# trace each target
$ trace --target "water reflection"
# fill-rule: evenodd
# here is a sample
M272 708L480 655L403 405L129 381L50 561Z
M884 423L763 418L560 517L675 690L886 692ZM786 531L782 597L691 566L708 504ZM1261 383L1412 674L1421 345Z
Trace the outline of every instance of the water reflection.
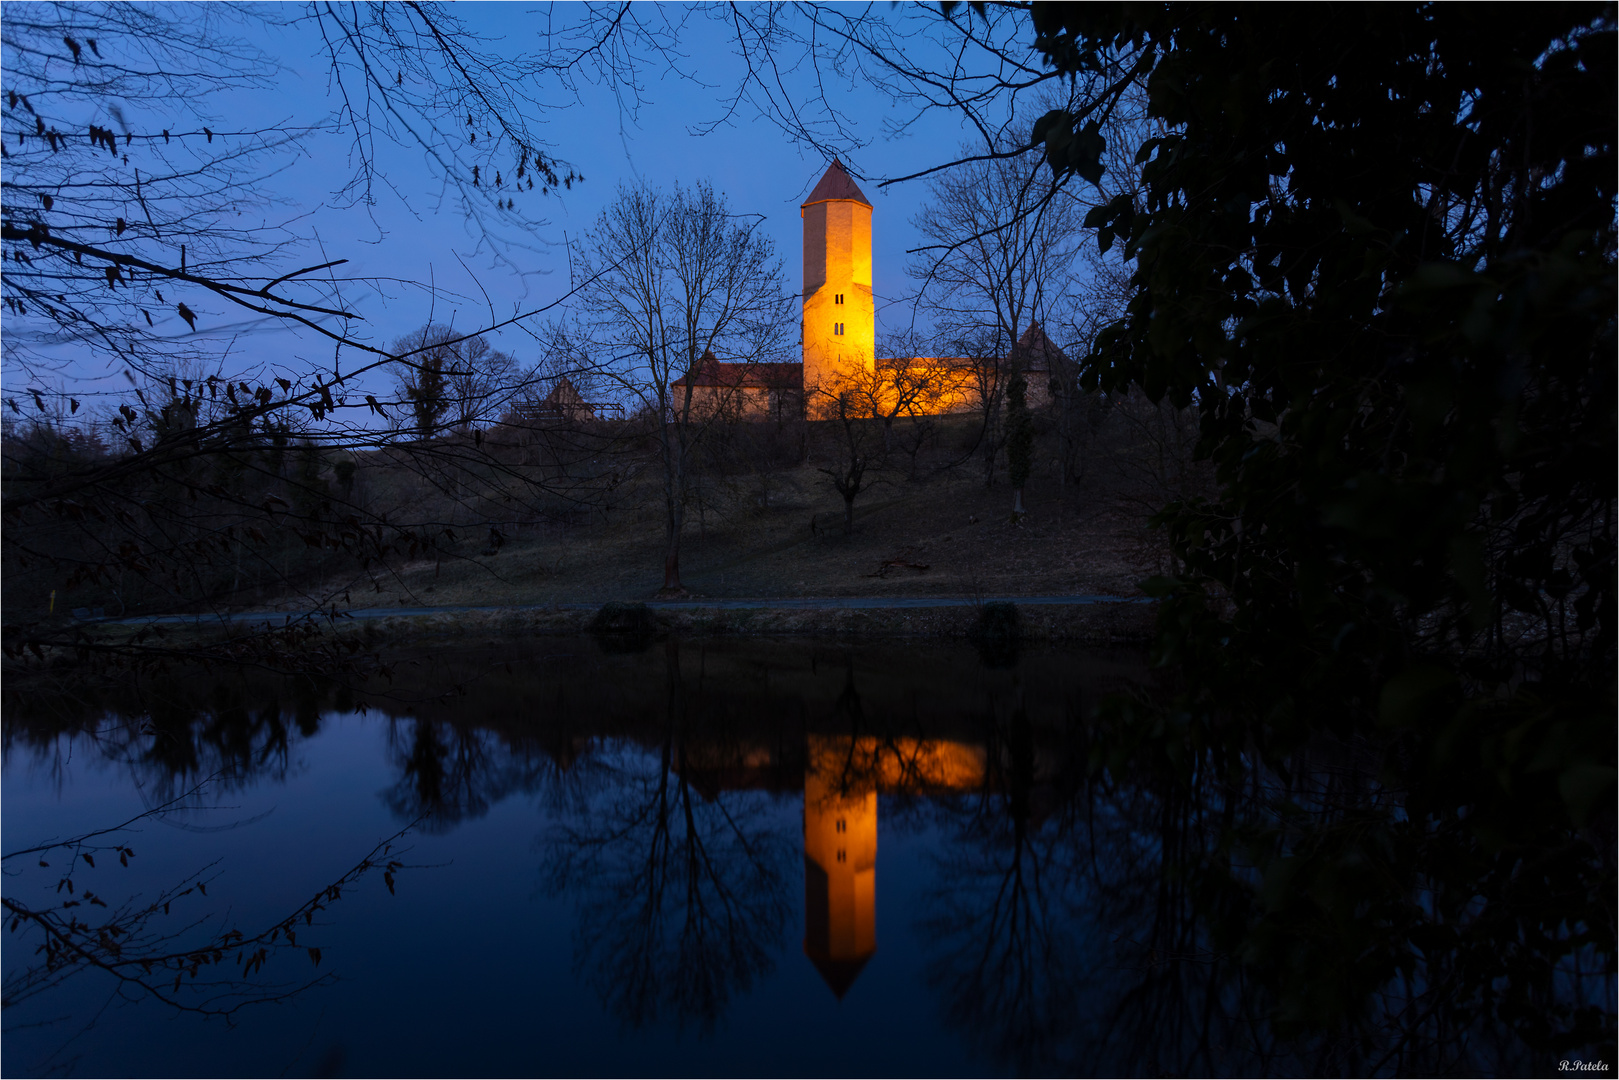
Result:
M983 748L955 742L844 736L809 735L806 748L803 805L803 850L805 877L805 930L803 950L840 1000L877 949L876 934L878 793L934 794L974 790L984 782Z
M663 652L666 698L661 723L637 746L608 741L591 753L580 795L549 840L543 875L552 894L571 896L577 901L576 966L593 983L606 1006L630 1025L640 1026L664 1017L710 1029L731 999L769 971L787 918L786 848L765 803L751 798L726 798L710 779L751 765L730 741L704 730L701 716L690 708L679 643L671 641Z
M1091 705L1102 691L1143 674L1130 657L1027 649L1012 667L984 665L972 650L668 641L634 653L583 643L425 654L386 690L219 674L42 703L7 695L5 751L56 769L89 750L147 792L175 791L226 765L235 784L276 783L295 772L332 712L362 710L377 724L390 779L377 795L393 817L439 834L469 835L519 795L537 808L516 848L533 842L542 896L565 903L571 967L609 1016L626 1029L722 1029L740 1001L796 964L815 968L818 994L881 1013L891 1004L863 992L879 969L920 953L911 993L931 996L946 1029L966 1039L988 1067L1027 1074L1495 1071L1534 1067L1539 1050L1492 1026L1473 1002L1506 972L1465 942L1479 910L1436 900L1492 890L1461 855L1408 870L1409 904L1398 913L1354 906L1356 865L1395 874L1387 860L1357 861L1356 840L1401 825L1402 795L1381 788L1377 762L1352 748L1312 747L1279 772L1251 761L1179 777L1117 752L1120 738L1097 723ZM1284 928L1297 911L1342 905L1337 930L1350 945L1411 927L1408 967L1367 972L1333 966L1335 942L1245 936L1256 909ZM1594 1047L1613 1029L1612 955L1593 934L1584 952L1546 950L1562 987L1539 1006L1550 1023L1585 1006ZM1278 828L1314 860L1308 885L1262 874L1249 851ZM880 861L879 833L927 851L920 871ZM472 897L439 915L447 927L480 918ZM1290 981L1303 956L1323 958L1303 989ZM1320 885L1331 872L1347 883L1339 896ZM1512 901L1528 919L1535 899L1523 891ZM1587 931L1548 927L1547 939Z

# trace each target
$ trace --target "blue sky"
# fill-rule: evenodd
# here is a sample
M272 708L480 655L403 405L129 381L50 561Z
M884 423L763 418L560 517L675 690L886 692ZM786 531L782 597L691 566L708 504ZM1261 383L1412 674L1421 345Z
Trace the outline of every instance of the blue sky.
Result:
M381 345L421 325L429 316L469 328L553 301L568 289L564 243L589 227L621 183L712 182L738 213L759 214L780 258L788 291L799 289L801 246L799 205L828 163L744 106L729 123L703 135L692 130L724 115L721 89L733 85L739 73L725 26L697 17L683 28L679 47L691 78L650 67L642 68L644 99L637 113L628 113L608 88L582 84L578 102L551 113L544 130L554 152L586 177L586 181L541 203L546 224L529 236L511 236L522 272L500 265L453 201L441 199L441 187L417 149L390 147L381 158L393 194L384 195L370 212L334 207L333 189L348 173L344 146L334 135L312 137L301 160L273 182L290 206L310 215L304 228L320 236L321 258L346 257L354 274L428 282L457 297L430 308L420 291L398 286L359 300L368 323L358 335ZM869 143L845 157L874 206L874 286L879 299L879 332L906 328L912 318L904 253L919 242L910 222L927 195L920 180L881 189L877 180L949 158L964 136L958 121L943 114L926 118L901 137L884 138L884 121L894 118L893 103L869 87L832 90L853 120L853 134ZM274 94L230 104L270 119L319 117L331 108L324 60L313 37L295 28L257 31L257 42L286 66ZM498 49L513 52L538 48L545 13L514 4L460 4L453 11L481 33L500 37ZM277 327L238 338L234 354L290 371L330 362L330 345L309 334L294 338ZM492 340L527 364L537 359L535 341L522 331L506 330Z

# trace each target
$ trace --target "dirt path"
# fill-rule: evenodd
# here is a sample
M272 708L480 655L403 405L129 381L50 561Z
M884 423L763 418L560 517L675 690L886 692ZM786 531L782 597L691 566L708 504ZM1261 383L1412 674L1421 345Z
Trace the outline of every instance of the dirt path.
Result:
M1133 604L1150 603L1146 598L1099 595L1064 595L1058 596L940 597L725 598L649 601L645 605L652 610L686 611L699 610L862 610L956 608L995 603L1011 603L1022 606L1063 606ZM94 620L99 623L113 625L198 624L213 622L294 621L306 618L332 618L357 620L513 611L593 611L602 605L591 603L562 603L515 605L461 605L371 608L344 611L246 612L203 615L166 615Z

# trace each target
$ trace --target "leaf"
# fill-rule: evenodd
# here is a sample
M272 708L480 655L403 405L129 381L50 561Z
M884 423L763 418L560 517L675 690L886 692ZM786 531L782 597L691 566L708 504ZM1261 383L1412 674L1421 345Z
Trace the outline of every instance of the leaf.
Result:
M1388 681L1381 690L1378 721L1384 727L1402 727L1416 724L1427 714L1439 705L1450 689L1457 685L1456 675L1452 672L1431 663L1416 663Z
M1099 204L1091 208L1087 213L1082 222L1083 228L1097 228L1105 225L1112 218L1112 204Z
M1559 791L1575 823L1583 826L1598 805L1612 805L1613 792L1619 772L1612 767L1592 762L1578 762L1564 770L1558 780Z
M95 864L92 856L88 853L83 853L81 857L93 868Z
M386 885L391 895L396 895L394 879L392 872L385 872L384 879Z
M177 306L177 312L188 324L192 330L195 330L196 316L182 301Z
M306 950L312 962L315 966L319 966L322 954L320 948L316 947L310 947Z
M1061 128L1071 127L1071 116L1064 110L1050 110L1038 119L1033 126L1031 137L1031 146L1045 144L1052 133Z
M1084 179L1098 186L1105 170L1101 159L1106 150L1106 142L1097 123L1093 121L1086 124L1074 140L1069 153L1069 167Z

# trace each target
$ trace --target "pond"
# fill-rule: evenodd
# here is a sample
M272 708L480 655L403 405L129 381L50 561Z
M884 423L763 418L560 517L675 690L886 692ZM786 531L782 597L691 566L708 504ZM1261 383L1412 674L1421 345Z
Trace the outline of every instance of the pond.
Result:
M3 821L8 921L3 1069L7 1075L1121 1075L1457 1071L1550 1071L1548 1056L1462 1015L1408 1019L1426 976L1377 986L1328 1023L1278 1022L1300 1012L1257 956L1217 945L1208 888L1188 868L1224 841L1239 810L1228 785L1167 787L1103 761L1091 724L1102 696L1151 684L1144 657L1133 652L1027 647L1018 655L983 655L968 646L769 641L537 639L389 656L387 670L359 684L223 670L146 677L118 691L7 689ZM1584 1008L1612 1030L1610 960L1587 951L1564 959L1549 1015ZM1339 786L1376 788L1376 766L1324 751L1313 766Z

